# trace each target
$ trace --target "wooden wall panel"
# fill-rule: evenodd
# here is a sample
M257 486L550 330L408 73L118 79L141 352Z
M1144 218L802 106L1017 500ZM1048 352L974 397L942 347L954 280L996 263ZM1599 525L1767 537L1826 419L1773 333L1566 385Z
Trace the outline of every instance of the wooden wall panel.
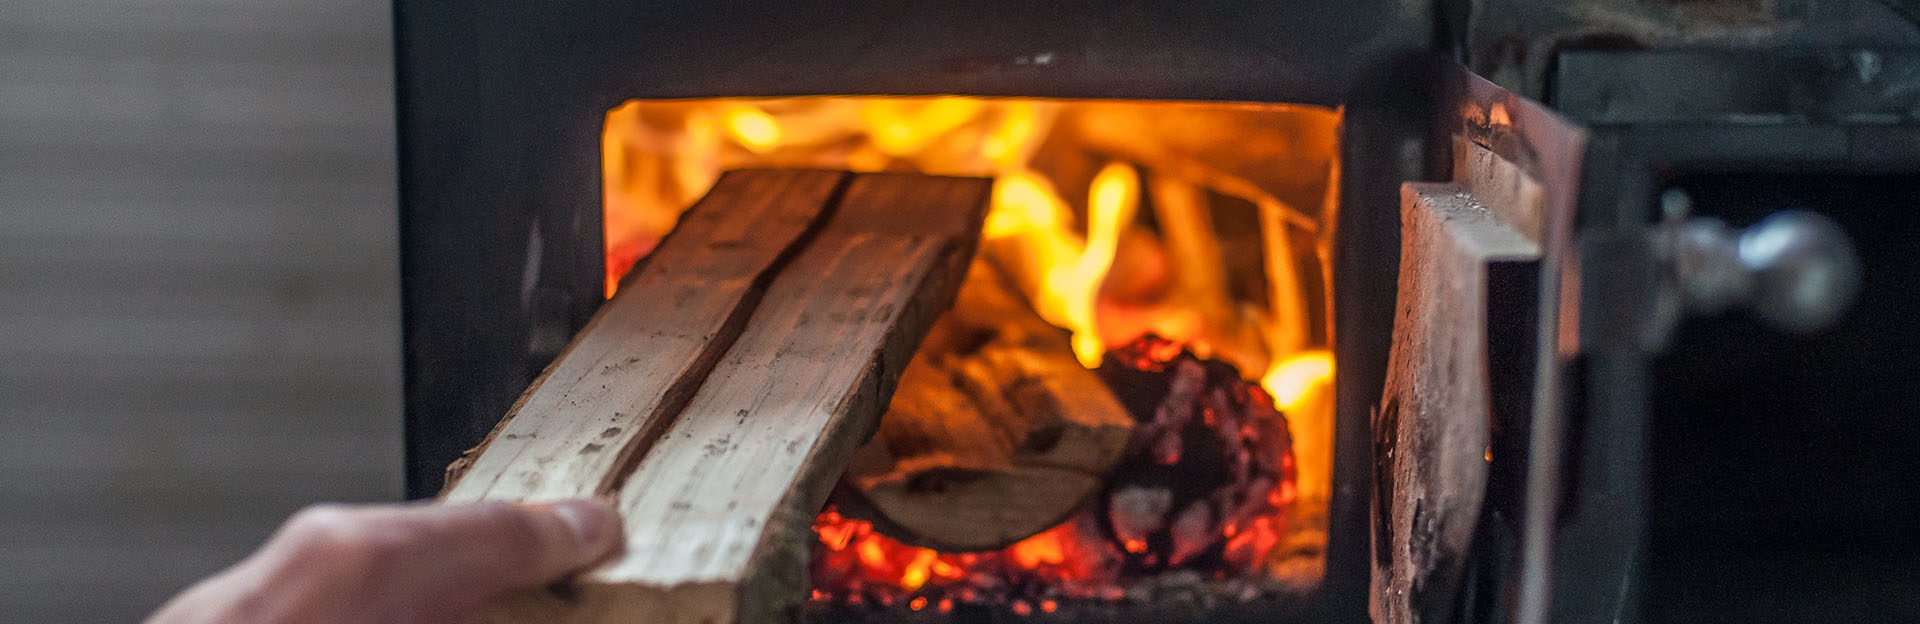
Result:
M0 605L0 621L134 621L184 585L239 558L298 506L320 500L380 500L400 493L400 390L390 5L372 0L142 0L10 0L0 4L0 445Z

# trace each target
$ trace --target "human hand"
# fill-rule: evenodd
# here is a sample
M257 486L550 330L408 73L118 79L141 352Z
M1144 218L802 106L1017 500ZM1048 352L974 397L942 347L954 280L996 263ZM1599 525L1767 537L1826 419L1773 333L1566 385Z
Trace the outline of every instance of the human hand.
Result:
M295 514L253 555L177 595L147 620L147 624L342 622L452 622L517 590L545 585L608 557L619 549L623 534L617 513L604 502L586 500L537 505L499 503L366 505L319 505Z

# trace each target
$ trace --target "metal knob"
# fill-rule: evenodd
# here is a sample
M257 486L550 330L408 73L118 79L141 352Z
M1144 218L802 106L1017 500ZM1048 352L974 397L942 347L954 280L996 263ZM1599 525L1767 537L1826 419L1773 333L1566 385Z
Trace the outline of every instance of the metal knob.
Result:
M1714 314L1734 306L1745 307L1759 320L1779 329L1802 333L1820 330L1834 322L1853 303L1861 281L1861 264L1846 234L1831 220L1819 214L1800 211L1783 211L1770 215L1758 223L1738 232L1714 218L1691 218L1670 226L1673 269L1687 309L1696 314Z

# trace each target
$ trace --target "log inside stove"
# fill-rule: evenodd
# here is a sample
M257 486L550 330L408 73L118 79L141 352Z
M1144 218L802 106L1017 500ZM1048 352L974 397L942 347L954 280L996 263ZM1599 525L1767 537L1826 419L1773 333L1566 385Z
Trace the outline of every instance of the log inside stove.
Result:
M1313 532L1295 531L1296 478L1287 421L1264 391L1225 362L1198 357L1182 345L1150 334L1106 354L1097 370L1086 370L1075 360L1067 334L1036 316L990 260L976 259L950 312L937 321L906 370L877 435L860 449L820 523L813 570L814 605L844 619L865 609L944 612L959 608L999 609L1017 615L1117 608L1113 605L1184 603L1201 611L1272 600L1317 581L1320 545Z

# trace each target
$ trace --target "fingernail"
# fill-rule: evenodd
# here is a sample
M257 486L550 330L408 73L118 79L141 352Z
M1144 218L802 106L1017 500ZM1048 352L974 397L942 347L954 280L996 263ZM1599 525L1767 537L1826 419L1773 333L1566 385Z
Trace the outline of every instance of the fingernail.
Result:
M560 502L552 506L553 511L567 526L582 545L600 545L606 543L618 525L617 513L603 502L591 500Z

